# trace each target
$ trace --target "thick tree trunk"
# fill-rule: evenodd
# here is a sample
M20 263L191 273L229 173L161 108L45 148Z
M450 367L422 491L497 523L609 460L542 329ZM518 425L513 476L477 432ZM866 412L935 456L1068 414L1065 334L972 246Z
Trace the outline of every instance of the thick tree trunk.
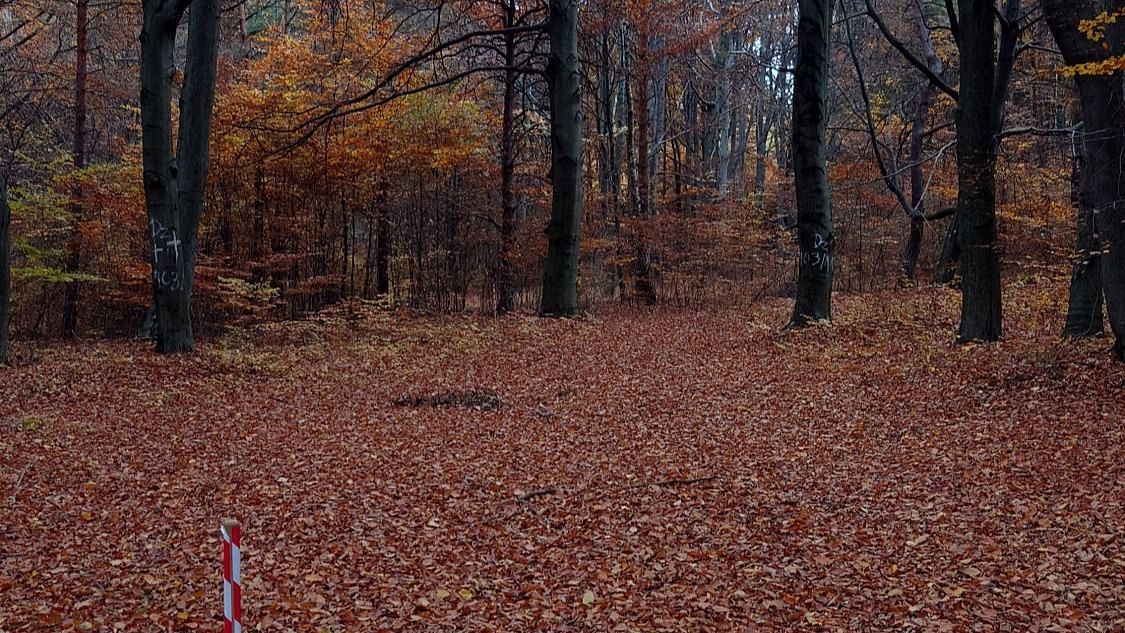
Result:
M828 116L827 93L833 0L802 0L799 4L798 43L793 102L793 157L797 207L798 237L800 250L798 270L797 295L791 322L792 326L803 326L815 320L830 319L834 235L826 166L825 133Z
M87 76L88 44L88 0L77 0L76 13L76 47L73 157L75 169L81 170L85 167L86 159ZM79 286L77 281L69 281L65 285L62 329L65 337L74 337L76 333ZM75 225L68 247L68 254L65 271L72 274L77 272L81 262L81 235L78 225L82 216L82 206L76 201L72 208Z
M995 55L994 6L992 0L959 0L960 32L960 97L957 115L958 205L955 219L961 260L962 283L962 304L959 340L965 342L976 340L997 341L1002 335L1001 283L997 239L994 174L996 141L995 114Z
M510 33L505 35L505 65L501 149L501 203L500 250L498 258L496 313L503 315L514 310L514 293L515 279L513 258L515 246L516 218L516 207L514 195L515 143L514 122L516 73L515 68L515 36ZM505 28L511 28L515 22L515 0L510 0L505 6Z
M1083 151L1087 155L1095 158L1085 165L1080 204L1089 208L1094 216L1094 242L1101 250L1099 265L1106 309L1115 339L1114 350L1119 359L1125 360L1125 203L1121 202L1125 194L1125 187L1122 154L1125 150L1125 100L1122 95L1122 74L1109 76L1079 77L1078 82L1084 125Z
M11 216L8 201L6 176L0 172L0 363L7 363L9 352L10 294L10 263L11 253L10 222Z
M954 281L956 264L960 261L960 254L957 236L957 224L955 219L949 223L945 231L940 254L934 270L934 281L943 284L950 284Z
M1097 238L1094 209L1093 175L1086 143L1083 139L1075 165L1077 183L1073 185L1076 190L1077 212L1076 250L1070 283L1068 309L1063 334L1067 337L1099 336L1104 333L1103 298L1101 276L1100 245Z
M195 348L189 309L194 275L196 242L207 174L211 117L215 86L219 23L219 0L194 0L189 20L186 64L180 102L180 123L176 155L171 148L171 87L176 30L186 4L178 4L172 0L147 0L144 4L144 23L141 35L141 101L144 183L152 251L153 298L157 325L157 350L164 353L187 352Z
M1102 322L1099 288L1104 292L1106 310L1115 339L1114 351L1119 359L1125 360L1125 205L1121 202L1125 192L1122 154L1125 150L1125 98L1122 93L1124 75L1118 73L1107 76L1081 76L1077 78L1083 126L1078 204L1078 261L1071 281L1070 302L1064 334L1073 335L1097 334ZM1104 10L1104 3L1099 0L1044 0L1042 6L1045 19L1067 64L1073 65L1101 61L1111 53L1085 37L1078 27L1081 20L1094 18ZM1109 41L1121 41L1123 26L1112 26Z
M577 27L578 23L578 0L550 0L548 22L550 48L547 69L551 108L552 170L552 215L546 230L548 241L548 251L544 264L543 291L540 314L552 316L572 316L577 314L577 288L579 261L579 237L582 195L582 129Z
M157 324L157 349L163 351L170 341L168 337L175 334L179 345L191 347L190 323L185 305L180 310L181 314L171 314L178 306L169 300L169 295L175 296L183 285L180 259L178 255L182 254L182 231L178 228L176 167L171 144L171 87L174 70L173 56L176 29L182 13L173 3L148 0L144 3L143 27L140 35L141 51L141 92L140 96L142 131L143 182L152 252L152 271L154 314ZM166 255L167 241L176 236L173 253Z

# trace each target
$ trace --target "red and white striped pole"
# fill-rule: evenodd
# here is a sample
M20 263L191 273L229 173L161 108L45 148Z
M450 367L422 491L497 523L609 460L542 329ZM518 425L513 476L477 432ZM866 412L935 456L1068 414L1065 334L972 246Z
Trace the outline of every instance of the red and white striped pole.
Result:
M222 520L221 528L223 544L223 573L224 633L242 633L240 573L240 525L235 519Z

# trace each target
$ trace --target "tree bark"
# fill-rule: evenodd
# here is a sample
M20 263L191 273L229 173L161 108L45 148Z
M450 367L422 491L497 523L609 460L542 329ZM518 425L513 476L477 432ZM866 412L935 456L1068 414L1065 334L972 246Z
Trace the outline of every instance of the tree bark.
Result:
M504 95L502 119L501 158L501 205L500 248L498 263L496 313L503 315L514 310L514 292L515 280L513 259L515 246L516 218L516 208L514 195L515 145L514 120L516 72L515 67L515 34L507 33L504 37L505 72L504 77ZM511 28L515 22L515 0L509 0L505 5L505 28Z
M572 316L577 314L577 288L579 261L579 237L582 195L582 128L577 26L578 22L578 0L550 0L548 7L548 33L550 44L547 71L551 106L552 180L552 215L547 227L548 251L544 264L543 291L540 313L546 316Z
M651 41L648 34L643 31L637 35L636 55L636 102L634 108L637 132L634 136L636 151L635 171L637 184L637 205L634 210L634 230L632 235L634 248L633 269L636 298L647 305L656 305L657 299L652 274L651 253L645 232L646 219L652 215L652 180L655 173L655 162L651 156L653 148L652 142L655 135L651 128L653 109L653 96L650 92L654 85Z
M1114 352L1120 360L1125 360L1125 205L1121 202L1125 189L1122 155L1125 150L1125 99L1122 94L1123 75L1119 73L1105 76L1078 76L1076 80L1079 93L1083 130L1080 154L1081 166L1078 201L1078 260L1071 280L1070 301L1064 335L1095 335L1102 326L1100 291L1104 293L1105 307L1115 339ZM1067 64L1072 65L1100 61L1111 53L1085 37L1078 28L1081 20L1095 18L1105 7L1098 0L1044 0L1042 6L1045 19ZM1111 34L1112 40L1121 41L1119 26Z
M1084 134L1075 162L1077 214L1076 249L1070 282L1068 308L1063 333L1067 337L1099 336L1104 333L1103 296L1102 290L1100 248L1097 237L1094 209L1097 202L1093 189L1096 184L1093 177L1096 169L1091 163L1099 160L1096 156L1092 162Z
M715 192L721 201L727 199L730 192L731 164L733 131L732 97L733 91L733 51L736 40L736 33L732 30L726 29L719 34L719 46L714 62L717 74L716 89L714 100L714 119L717 126L715 145ZM729 6L724 4L721 14L725 16Z
M177 27L189 0L145 0L144 21L141 37L141 102L144 185L152 251L153 299L157 324L157 351L167 353L188 352L195 348L189 309L194 276L196 242L208 167L210 125L215 86L219 23L219 0L194 0L189 19L186 66L180 100L180 122L175 155L171 146L171 86L174 72L173 57Z
M904 277L912 281L916 279L917 262L921 251L925 225L925 195L926 183L923 165L925 130L936 87L928 78L922 86L915 101L915 109L910 138L909 160L910 164L911 202L913 213L910 217L910 227L902 258L902 268ZM940 77L944 70L941 60L936 53L927 23L923 3L918 3L916 8L915 23L922 46L923 57L930 71Z
M959 0L961 88L957 116L958 207L955 218L961 260L962 282L962 302L959 341L998 340L1002 335L1001 285L997 240L994 175L996 142L995 93L995 55L994 6L991 0Z
M830 318L834 235L826 166L825 133L828 116L827 105L827 89L829 74L830 38L834 0L801 0L799 4L798 43L793 102L792 142L796 194L799 249L797 296L790 324L799 327L814 321Z
M376 220L376 296L385 297L389 296L390 286L390 273L389 268L392 251L391 239L389 197L388 193L389 185L385 180L380 180L377 197L378 205L378 214Z
M88 0L77 0L76 17L75 97L74 118L73 159L76 170L84 169L86 161L87 76L88 44ZM68 281L65 286L62 328L64 337L73 338L76 333L79 286L77 281ZM75 225L68 247L68 255L66 263L66 272L72 274L77 272L81 262L81 235L79 225L82 215L82 205L76 200L72 207L73 220Z

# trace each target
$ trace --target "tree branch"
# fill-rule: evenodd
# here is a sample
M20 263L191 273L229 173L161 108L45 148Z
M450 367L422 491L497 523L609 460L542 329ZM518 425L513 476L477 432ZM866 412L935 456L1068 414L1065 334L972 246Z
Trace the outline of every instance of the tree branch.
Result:
M873 6L871 0L865 0L868 15L874 22L884 37L904 58L921 72L939 89L948 95L955 101L959 100L959 92L950 86L907 48L890 30Z

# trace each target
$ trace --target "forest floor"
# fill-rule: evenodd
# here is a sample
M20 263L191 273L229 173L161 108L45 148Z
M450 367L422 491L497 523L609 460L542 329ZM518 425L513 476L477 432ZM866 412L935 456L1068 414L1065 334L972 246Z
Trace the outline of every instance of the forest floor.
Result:
M1110 360L1108 339L1071 343L1058 340L1065 284L1024 282L1009 289L1005 343L962 347L952 344L958 296L936 287L836 299L836 322L802 331L781 331L790 303L770 300L747 310L616 309L578 320L420 316L370 309L254 328L206 342L193 357L159 358L139 341L24 347L17 367L0 371L0 631L215 631L221 617L220 518L242 521L244 619L250 631L491 630L936 630L1122 630L1125 626L1125 367Z

